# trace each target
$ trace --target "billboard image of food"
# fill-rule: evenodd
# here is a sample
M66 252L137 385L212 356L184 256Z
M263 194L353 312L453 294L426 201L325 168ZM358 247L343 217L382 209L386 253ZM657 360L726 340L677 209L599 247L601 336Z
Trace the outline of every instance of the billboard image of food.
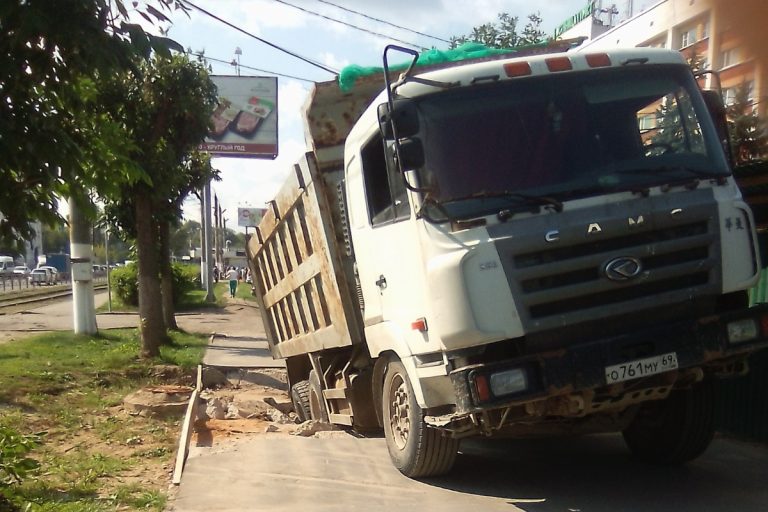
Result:
M245 227L256 227L260 222L266 210L262 208L238 208L238 226Z
M216 85L218 92L218 103L211 116L211 129L200 149L214 155L227 156L239 156L274 159L278 154L277 123L277 77L257 77L223 76L214 75L210 77Z

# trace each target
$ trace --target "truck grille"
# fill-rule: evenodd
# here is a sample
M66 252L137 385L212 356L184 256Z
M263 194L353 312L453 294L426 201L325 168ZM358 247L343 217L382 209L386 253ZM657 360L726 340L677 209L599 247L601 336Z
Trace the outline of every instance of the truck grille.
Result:
M700 190L685 197L692 202L682 209L684 217L674 219L666 202L663 209L655 207L653 198L639 199L629 205L629 214L619 217L598 207L585 211L564 212L559 220L560 242L544 243L543 236L552 225L531 229L538 219L527 219L528 225L523 230L523 219L518 227L510 226L509 237L498 239L496 243L522 320L526 323L526 332L533 332L637 312L666 304L678 304L704 294L718 294L720 287L720 253L717 214L712 198ZM638 275L622 281L610 280L606 272L606 264L617 258L628 258L640 262L641 270ZM594 222L605 228L597 237L587 236L585 227ZM642 226L628 226L627 219L641 216L646 220Z

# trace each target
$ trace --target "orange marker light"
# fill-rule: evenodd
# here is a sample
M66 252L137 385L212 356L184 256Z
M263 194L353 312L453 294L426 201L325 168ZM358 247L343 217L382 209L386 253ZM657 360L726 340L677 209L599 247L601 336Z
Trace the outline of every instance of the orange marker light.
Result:
M413 330L417 330L421 332L425 332L428 330L427 325L426 319L422 317L412 322L411 327Z
M550 72L556 72L567 71L572 69L572 65L570 59L567 57L553 57L545 60L546 64Z
M533 74L529 62L515 62L513 63L508 63L503 66L506 74L509 77L527 76Z
M478 400L482 402L489 401L491 397L487 376L483 375L475 375L474 382L477 394Z
M590 67L611 67L611 62L610 57L604 53L600 53L598 54L589 54L585 57L587 62Z
M763 336L768 336L768 314L763 314L765 315L761 315L760 321L761 325L761 331Z

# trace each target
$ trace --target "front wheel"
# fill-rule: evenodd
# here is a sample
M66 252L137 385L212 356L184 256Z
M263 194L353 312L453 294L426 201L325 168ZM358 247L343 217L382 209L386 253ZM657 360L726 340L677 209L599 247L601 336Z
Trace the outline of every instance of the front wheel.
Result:
M714 411L714 382L706 381L688 389L673 391L667 399L660 401L654 401L643 404L632 422L623 433L625 442L636 457L645 462L667 465L681 464L694 459L702 454L712 441L715 432Z
M404 366L399 362L390 362L385 373L382 399L385 439L392 462L399 471L408 477L417 478L441 475L450 471L455 461L459 446L459 440L448 437L438 430L428 426L424 420L424 413L416 400Z

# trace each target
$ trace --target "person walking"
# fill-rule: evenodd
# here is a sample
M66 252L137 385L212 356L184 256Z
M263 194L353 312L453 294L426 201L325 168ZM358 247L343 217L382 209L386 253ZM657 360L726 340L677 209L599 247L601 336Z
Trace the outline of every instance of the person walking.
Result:
M226 275L229 281L230 293L232 298L234 299L238 283L238 272L234 266L230 266L228 271Z

